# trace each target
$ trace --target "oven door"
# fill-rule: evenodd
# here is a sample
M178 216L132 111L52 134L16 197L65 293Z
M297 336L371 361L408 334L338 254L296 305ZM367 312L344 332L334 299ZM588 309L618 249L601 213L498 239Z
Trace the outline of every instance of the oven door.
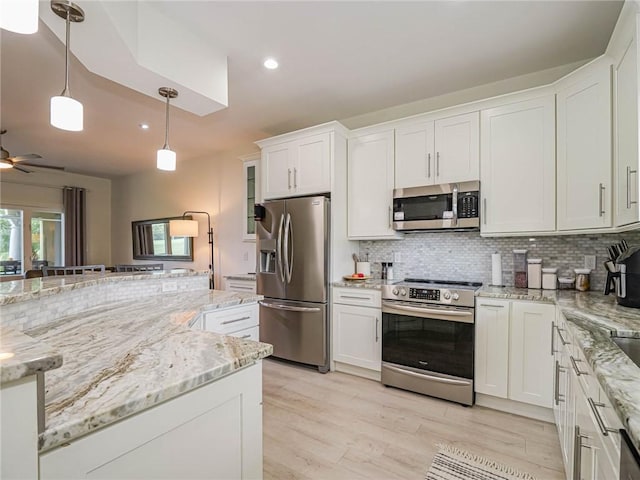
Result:
M449 376L472 380L474 369L474 309L445 306L427 306L417 303L383 301L382 306L383 327L382 340L382 358L383 362L411 368L419 371L432 372Z

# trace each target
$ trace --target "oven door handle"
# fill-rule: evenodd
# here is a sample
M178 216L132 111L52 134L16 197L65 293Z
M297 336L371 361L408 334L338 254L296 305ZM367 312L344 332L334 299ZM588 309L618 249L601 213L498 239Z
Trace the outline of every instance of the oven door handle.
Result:
M389 365L385 363L383 367L391 371L405 375L414 376L423 379L428 379L428 380L451 385L463 386L467 386L471 384L471 381L459 380L430 375L425 373L418 373L407 370Z
M401 314L409 313L413 316L423 318L452 321L466 323L474 323L474 316L473 311L446 311L435 309L392 304L382 301L382 312L392 314Z

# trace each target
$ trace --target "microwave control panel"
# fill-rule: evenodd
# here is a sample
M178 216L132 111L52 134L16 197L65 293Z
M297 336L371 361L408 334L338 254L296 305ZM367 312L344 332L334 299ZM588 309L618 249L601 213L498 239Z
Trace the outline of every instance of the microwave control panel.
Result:
M458 199L458 218L478 218L478 210L479 198L478 192L467 192L459 194Z

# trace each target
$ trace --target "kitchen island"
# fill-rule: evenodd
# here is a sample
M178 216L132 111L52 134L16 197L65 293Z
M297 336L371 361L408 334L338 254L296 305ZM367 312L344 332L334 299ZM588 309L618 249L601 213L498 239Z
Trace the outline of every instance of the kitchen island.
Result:
M2 352L15 354L11 359L0 361L3 391L30 378L34 385L39 372L45 372L40 404L41 429L32 448L37 452L39 478L203 478L260 478L262 474L261 443L261 359L271 353L271 345L193 329L201 315L213 310L254 304L262 297L255 295L208 290L206 274L154 274L148 275L108 275L25 280L0 297L2 308ZM58 314L60 303L56 297L78 293L87 298L93 297L93 306ZM10 307L29 307L41 315L48 310L47 321L28 319ZM7 473L5 451L3 446L3 478ZM138 295L151 288L156 294ZM3 420L3 439L7 437Z

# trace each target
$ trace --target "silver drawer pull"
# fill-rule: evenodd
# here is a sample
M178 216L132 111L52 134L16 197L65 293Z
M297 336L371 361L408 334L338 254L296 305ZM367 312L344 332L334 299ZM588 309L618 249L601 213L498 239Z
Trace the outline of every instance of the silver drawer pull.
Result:
M242 339L246 339L251 337L251 334L247 334L240 337Z
M504 305L494 304L484 303L480 303L479 306L497 308L504 308Z
M563 346L570 345L570 342L567 342L564 338L561 332L565 330L558 327L557 328L558 335L561 341Z
M605 404L598 402L599 403L594 402L592 398L589 397L587 400L595 417L602 434L607 437L609 433L618 433L618 430L610 427L607 427L604 422L597 407L605 407Z
M221 325L225 325L235 323L242 321L247 320L251 318L250 316L245 316L243 317L231 320L228 320L221 322Z
M588 372L582 371L578 368L577 362L581 362L583 360L577 360L572 356L570 356L570 360L573 368L577 376L586 375L588 375Z
M350 295L340 295L340 298L354 299L361 300L371 300L371 297L367 297Z
M243 286L239 286L231 285L230 287L233 289L237 290L241 290L252 291L253 289L253 287Z

